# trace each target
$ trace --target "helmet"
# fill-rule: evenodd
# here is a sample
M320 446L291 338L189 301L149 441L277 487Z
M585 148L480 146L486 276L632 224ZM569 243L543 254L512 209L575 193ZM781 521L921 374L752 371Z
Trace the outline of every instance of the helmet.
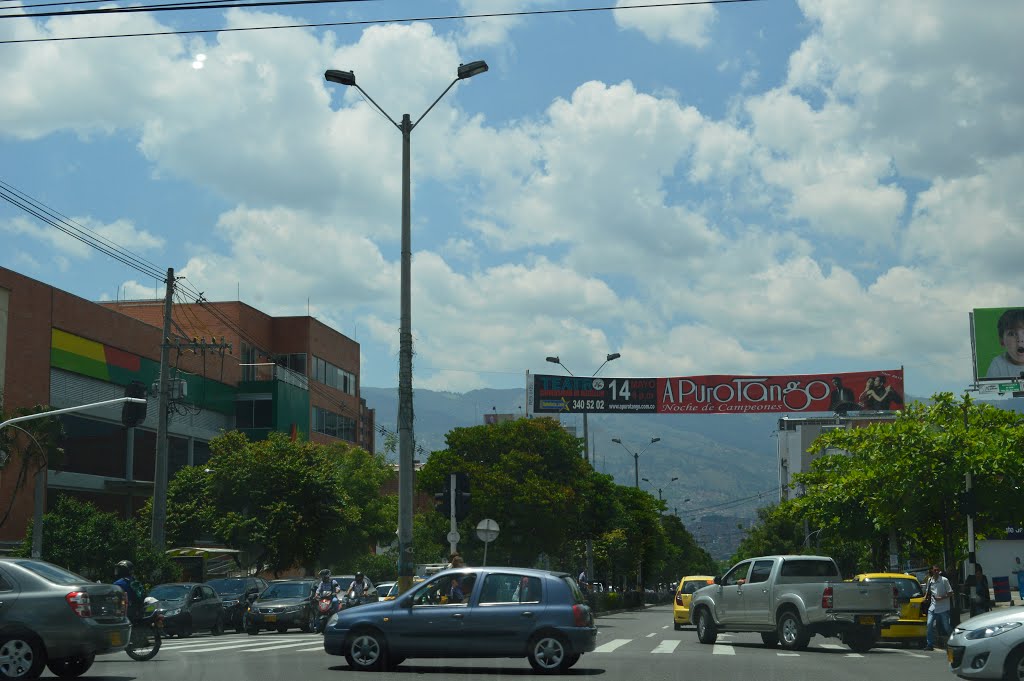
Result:
M362 572L356 572L355 577L356 580L360 580L363 579L364 576Z
M133 573L134 567L130 561L125 560L118 562L115 566L115 573L117 577L128 577Z
M329 569L321 569L323 570L319 571L318 576L324 581L328 580L331 574Z

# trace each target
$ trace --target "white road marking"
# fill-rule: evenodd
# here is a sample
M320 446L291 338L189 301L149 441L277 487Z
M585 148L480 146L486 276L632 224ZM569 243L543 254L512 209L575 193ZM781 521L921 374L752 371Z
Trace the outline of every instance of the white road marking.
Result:
M715 644L712 651L713 654L722 655L735 655L736 653L735 649L731 646L726 646Z
M656 633L650 633L645 637L649 638L653 637L657 635Z
M837 650L841 650L846 648L839 644L824 643L819 645L819 647L828 649Z
M845 657L850 658L861 658L864 656L861 654L853 653L849 653L845 655Z
M678 640L666 640L659 643L657 647L651 651L652 654L667 653L672 653L681 642Z
M777 656L800 656L800 653L794 652L777 652Z
M257 652L308 645L309 641L304 641L292 643L273 643L266 641L260 643L241 644L232 646L190 649L183 652L192 653L219 651L242 648L247 648L246 652Z
M602 653L607 652L611 652L624 645L630 642L633 639L614 639L597 647L592 651Z

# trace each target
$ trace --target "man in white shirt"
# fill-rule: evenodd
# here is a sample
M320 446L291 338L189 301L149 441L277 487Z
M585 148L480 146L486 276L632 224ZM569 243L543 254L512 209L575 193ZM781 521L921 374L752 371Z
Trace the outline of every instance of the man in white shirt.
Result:
M948 637L951 632L950 623L951 597L954 593L948 579L942 575L939 567L934 565L930 569L926 588L931 597L931 602L927 616L926 635L926 645L925 650L934 650L935 636L935 630L938 625L941 629L941 636Z

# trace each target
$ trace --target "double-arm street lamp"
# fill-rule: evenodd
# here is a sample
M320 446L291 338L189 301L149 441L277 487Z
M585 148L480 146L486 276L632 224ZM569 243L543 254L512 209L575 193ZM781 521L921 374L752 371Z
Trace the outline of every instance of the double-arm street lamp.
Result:
M401 297L399 367L398 444L399 454L399 519L398 528L399 550L398 573L401 592L411 587L414 570L412 537L414 453L413 422L411 303L411 224L410 139L412 131L456 83L488 71L488 65L482 60L458 66L456 77L416 121L412 122L409 114L404 114L401 123L394 120L358 85L353 71L327 70L325 76L326 81L357 88L377 110L389 120L401 132L403 140L402 155L401 254Z
M584 456L594 467L594 462L591 458L588 424L588 412L584 409L583 418ZM592 538L588 536L586 539L586 572L589 579L594 579L593 551ZM610 353L606 355L606 360L593 372L592 377L596 376L608 362L615 360L621 357L620 353ZM560 360L559 356L550 356L546 357L546 362L557 364L563 368L571 376L575 376Z
M662 495L663 489L662 487L657 487L659 501L662 501L663 499ZM666 487L673 482L679 479L678 477L672 477L668 483L666 483L664 487ZM650 479L646 478L640 478L644 481L654 486L654 483Z
M660 441L660 438L653 436L647 446L639 453L631 451L622 441L620 438L612 438L612 442L619 444L629 453L634 457L635 487L639 490L639 482L640 480L638 470L638 461L641 454L642 454L653 444Z

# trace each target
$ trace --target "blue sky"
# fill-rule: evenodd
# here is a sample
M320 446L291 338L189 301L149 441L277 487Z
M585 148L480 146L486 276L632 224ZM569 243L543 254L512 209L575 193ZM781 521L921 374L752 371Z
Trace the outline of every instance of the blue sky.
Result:
M364 386L397 385L401 135L352 89L323 82L324 69L355 70L359 84L393 117L419 116L452 80L458 64L484 58L491 71L455 86L412 134L414 387L460 392L481 387L522 387L525 371L559 373L544 357L557 354L577 374L593 372L609 351L622 354L605 376L822 373L906 367L906 392L962 391L972 379L968 311L1024 303L1018 276L1024 257L1024 81L1020 77L1024 4L1016 0L969 3L958 0L766 0L751 3L626 9L570 14L0 45L0 179L163 268L173 267L210 300L242 300L274 315L311 314L361 342ZM0 20L0 42L60 36L350 21L600 6L578 0L374 0L304 6ZM2 202L0 265L90 299L154 297L157 283ZM9 0L2 0L4 14L38 11Z

